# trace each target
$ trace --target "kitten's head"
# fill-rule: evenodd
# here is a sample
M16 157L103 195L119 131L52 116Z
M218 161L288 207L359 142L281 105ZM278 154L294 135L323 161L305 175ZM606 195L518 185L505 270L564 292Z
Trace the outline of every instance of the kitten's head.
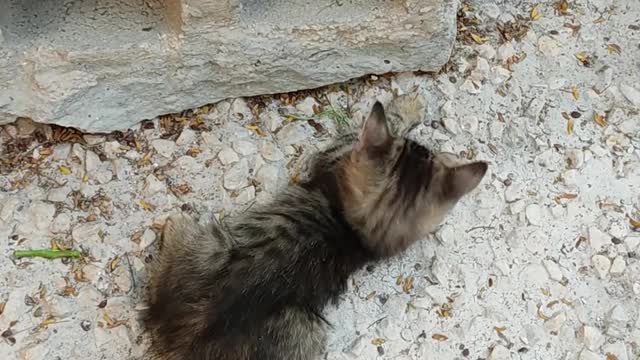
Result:
M463 196L473 190L481 181L487 170L487 162L475 162L467 164L459 164L455 155L443 153L433 154L426 148L413 141L403 138L393 137L389 129L384 109L380 103L376 103L372 110L352 148L343 155L336 165L342 205L348 221L364 235L367 247L379 255L388 257L405 249L414 242L432 232L459 200Z

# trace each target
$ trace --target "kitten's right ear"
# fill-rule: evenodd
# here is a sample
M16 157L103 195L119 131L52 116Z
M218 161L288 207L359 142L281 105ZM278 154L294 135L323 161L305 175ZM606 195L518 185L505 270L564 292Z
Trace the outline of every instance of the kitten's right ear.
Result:
M445 196L452 201L456 201L477 187L483 178L488 168L488 164L485 162L475 162L469 164L453 167L447 169L448 172L443 191Z
M383 106L380 102L376 101L369 116L366 120L357 142L354 150L359 153L364 150L368 153L376 152L386 147L392 139L390 132L387 125L387 120Z

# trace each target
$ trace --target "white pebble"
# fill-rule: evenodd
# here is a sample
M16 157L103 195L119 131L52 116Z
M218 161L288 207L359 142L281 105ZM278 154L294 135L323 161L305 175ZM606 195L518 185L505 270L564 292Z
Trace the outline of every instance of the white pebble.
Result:
M543 225L544 221L544 209L540 205L536 204L531 204L526 207L525 212L526 217L530 224L538 226Z
M501 345L496 345L492 350L489 356L489 360L507 360L511 359L511 355L509 350L505 347Z
M585 159L583 151L578 149L571 149L566 152L568 167L572 169L578 169L582 167L584 163L584 159Z
M613 275L620 275L624 272L626 267L626 263L623 257L621 256L617 256L613 261L613 262L610 269L610 274Z
M172 141L164 139L156 139L152 141L152 145L155 150L162 156L166 158L171 158L175 150L176 146L176 144Z
M620 90L625 98L635 106L640 107L640 91L629 85L625 84L621 84L620 86Z
M587 349L597 352L604 343L605 339L600 330L592 326L583 326L580 332L581 340L584 344Z
M239 159L238 155L234 150L229 147L225 147L217 154L218 158L223 165L227 165L232 164L239 161Z
M149 174L145 180L145 182L143 190L145 195L147 196L151 196L159 192L163 192L166 188L166 184L158 179L157 178L157 177L152 174Z
M599 255L593 255L592 260L593 264L596 271L599 277L602 279L606 278L608 274L611 267L611 263L609 259L605 256L597 254Z
M587 349L583 349L580 353L578 360L601 360L601 356Z
M243 156L247 156L252 154L256 152L256 148L255 144L250 141L244 140L233 141L233 149L239 154Z
M611 237L596 227L589 227L589 242L594 251L598 252L602 250L607 245L611 244Z
M279 161L283 159L284 159L284 155L276 145L270 142L264 142L261 147L260 152L263 158L269 161Z
M563 274L561 269L559 265L555 262L551 260L543 260L543 264L548 273L550 278L553 280L557 281L561 281L563 278Z
M184 128L186 129L183 129L179 137L177 138L176 143L179 147L180 146L188 145L194 142L196 135L196 133L192 130L188 128Z
M224 175L223 179L223 183L224 187L228 190L238 190L247 186L249 182L248 178L249 176L249 168L248 161L245 157L237 163L232 166Z

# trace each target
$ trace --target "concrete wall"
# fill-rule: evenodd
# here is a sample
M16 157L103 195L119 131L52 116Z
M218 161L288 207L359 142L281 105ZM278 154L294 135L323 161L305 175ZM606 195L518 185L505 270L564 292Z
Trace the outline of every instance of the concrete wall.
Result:
M0 0L0 124L11 122L18 116L30 117L36 121L76 127L90 131L108 131L127 128L144 119L199 106L226 98L283 92L317 87L372 73L413 70L436 70L447 61L455 36L455 18L459 0L114 0Z

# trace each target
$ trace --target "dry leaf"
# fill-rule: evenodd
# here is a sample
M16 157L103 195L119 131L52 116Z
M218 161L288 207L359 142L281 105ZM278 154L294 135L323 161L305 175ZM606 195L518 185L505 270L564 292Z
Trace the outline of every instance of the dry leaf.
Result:
M46 329L48 326L53 324L56 322L54 317L50 315L37 326L42 329Z
M567 130L566 130L569 135L571 135L573 133L574 125L574 120L571 118L570 117L567 121Z
M604 127L608 124L607 123L605 115L602 115L598 113L594 113L594 120L600 127Z
M579 93L577 88L574 84L571 88L571 93L575 100L579 100Z
M555 197L554 201L559 204L560 204L562 199L573 199L577 198L578 194L564 193Z
M621 54L621 48L619 45L612 43L608 44L607 43L607 48L610 54L615 54L613 53L620 54Z
M116 256L108 263L107 270L110 274L111 273L116 269L120 262L120 257L118 256Z
M550 296L550 292L548 288L540 288L541 293L545 296Z
M103 314L103 319L106 323L108 329L114 328L125 324L126 322L122 320L115 320L110 317L107 313L106 310Z
M486 41L486 39L479 35L474 33L470 33L470 35L474 42L480 45L485 43Z
M413 287L413 282L414 278L410 276L404 280L403 291L408 294L411 290Z
M197 147L191 147L186 153L188 156L195 157L201 153L201 150Z
M141 200L140 201L140 205L143 210L149 211L153 211L155 210L155 206L149 203L143 199Z
M437 333L432 335L432 339L433 339L437 341L444 341L448 340L448 338L447 336L442 334L437 334Z
M0 305L0 316L3 313L6 306L6 302L1 302Z
M60 165L58 168L61 174L65 175L69 175L72 174L72 170L69 168L63 165Z
M371 343L375 346L379 346L383 345L386 341L385 339L379 338L374 338Z
M506 332L507 327L503 326L499 327L494 327L494 329L496 332L500 334L504 332L505 330Z
M537 3L532 9L530 15L531 20L535 21L539 19L540 19L541 16L539 8L539 6Z
M629 220L631 227L637 230L638 229L640 229L640 221L638 220L636 220L630 217Z
M554 5L554 9L558 15L562 15L563 16L568 14L568 10L569 6L567 1L565 0L558 0Z
M578 59L581 64L586 67L590 67L592 64L591 56L586 52L584 51L582 51L575 54L576 59Z
M377 293L376 291L373 291L367 295L366 300L370 300L375 297Z
M244 127L247 129L254 131L258 136L262 137L266 136L262 131L257 125L245 125Z
M544 321L551 319L543 313L541 308L538 308L537 314L538 318Z
M618 360L618 357L615 355L611 353L607 353L606 356L606 360Z

